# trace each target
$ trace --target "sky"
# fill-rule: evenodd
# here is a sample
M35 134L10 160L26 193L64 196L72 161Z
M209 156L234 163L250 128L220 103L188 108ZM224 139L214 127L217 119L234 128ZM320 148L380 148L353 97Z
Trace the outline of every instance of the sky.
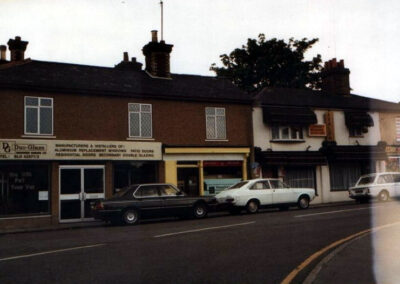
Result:
M306 55L307 60L320 53L324 62L332 58L343 59L346 67L350 69L350 84L352 93L396 102L400 102L400 81L398 69L400 65L400 1L395 0L216 0L164 0L164 41L174 45L171 55L171 72L183 74L214 75L209 69L212 62L220 66L220 55L246 44L248 38L256 38L260 33L264 33L267 39L272 38L285 39L319 38L319 40ZM160 0L0 0L0 44L6 44L9 38L20 36L29 42L25 56L37 60L111 67L120 62L124 51L129 52L129 57L137 57L138 62L145 63L141 48L151 40L151 30L160 30Z

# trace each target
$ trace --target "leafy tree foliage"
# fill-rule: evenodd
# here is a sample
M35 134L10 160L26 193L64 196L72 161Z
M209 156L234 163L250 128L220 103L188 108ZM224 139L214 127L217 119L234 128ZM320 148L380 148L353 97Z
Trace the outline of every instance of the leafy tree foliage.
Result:
M232 51L229 55L225 54L220 56L222 63L224 67L217 67L215 63L211 65L210 70L214 71L218 77L225 77L229 78L239 87L249 92L258 91L265 87L281 87L304 88L319 89L321 80L320 73L322 67L320 54L314 57L309 61L304 61L304 55L319 39L305 39L299 40L289 39L288 44L283 40L279 40L275 38L266 41L264 34L259 34L258 39L248 39L247 44Z

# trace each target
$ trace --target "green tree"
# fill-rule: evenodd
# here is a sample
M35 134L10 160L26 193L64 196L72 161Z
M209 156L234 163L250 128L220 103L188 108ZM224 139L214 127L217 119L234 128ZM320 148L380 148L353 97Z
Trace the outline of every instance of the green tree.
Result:
M228 55L226 54L220 55L221 60L224 67L217 67L215 63L211 65L210 70L214 71L218 77L225 77L229 78L239 87L249 92L254 92L260 90L265 87L285 87L300 88L319 89L321 80L320 72L322 68L320 55L315 56L309 61L304 61L304 55L319 39L305 39L299 40L289 39L288 44L283 40L279 40L275 38L266 41L264 34L259 34L258 39L248 39L247 44L235 49Z

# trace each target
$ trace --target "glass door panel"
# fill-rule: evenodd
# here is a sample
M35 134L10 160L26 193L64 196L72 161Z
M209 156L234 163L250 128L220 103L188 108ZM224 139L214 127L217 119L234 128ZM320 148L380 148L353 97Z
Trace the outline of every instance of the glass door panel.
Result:
M92 220L90 205L90 203L96 200L104 198L104 166L61 166L59 176L60 174L60 222L70 222L88 220Z
M84 186L83 190L84 208L84 218L92 218L90 206L91 201L92 202L100 199L104 199L104 168L83 168L84 174Z
M60 220L81 220L81 169L73 169L61 168L60 171Z

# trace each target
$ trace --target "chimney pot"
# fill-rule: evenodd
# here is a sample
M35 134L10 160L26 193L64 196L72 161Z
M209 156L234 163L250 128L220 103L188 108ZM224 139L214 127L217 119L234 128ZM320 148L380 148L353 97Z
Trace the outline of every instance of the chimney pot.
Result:
M131 60L131 62L136 63L137 62L136 57L132 57Z
M157 30L152 30L151 32L152 38L152 42L158 42Z
M128 52L124 52L123 55L123 60L124 62L128 62L129 60Z
M4 45L0 45L0 60L2 61L6 61L6 53L7 47Z

